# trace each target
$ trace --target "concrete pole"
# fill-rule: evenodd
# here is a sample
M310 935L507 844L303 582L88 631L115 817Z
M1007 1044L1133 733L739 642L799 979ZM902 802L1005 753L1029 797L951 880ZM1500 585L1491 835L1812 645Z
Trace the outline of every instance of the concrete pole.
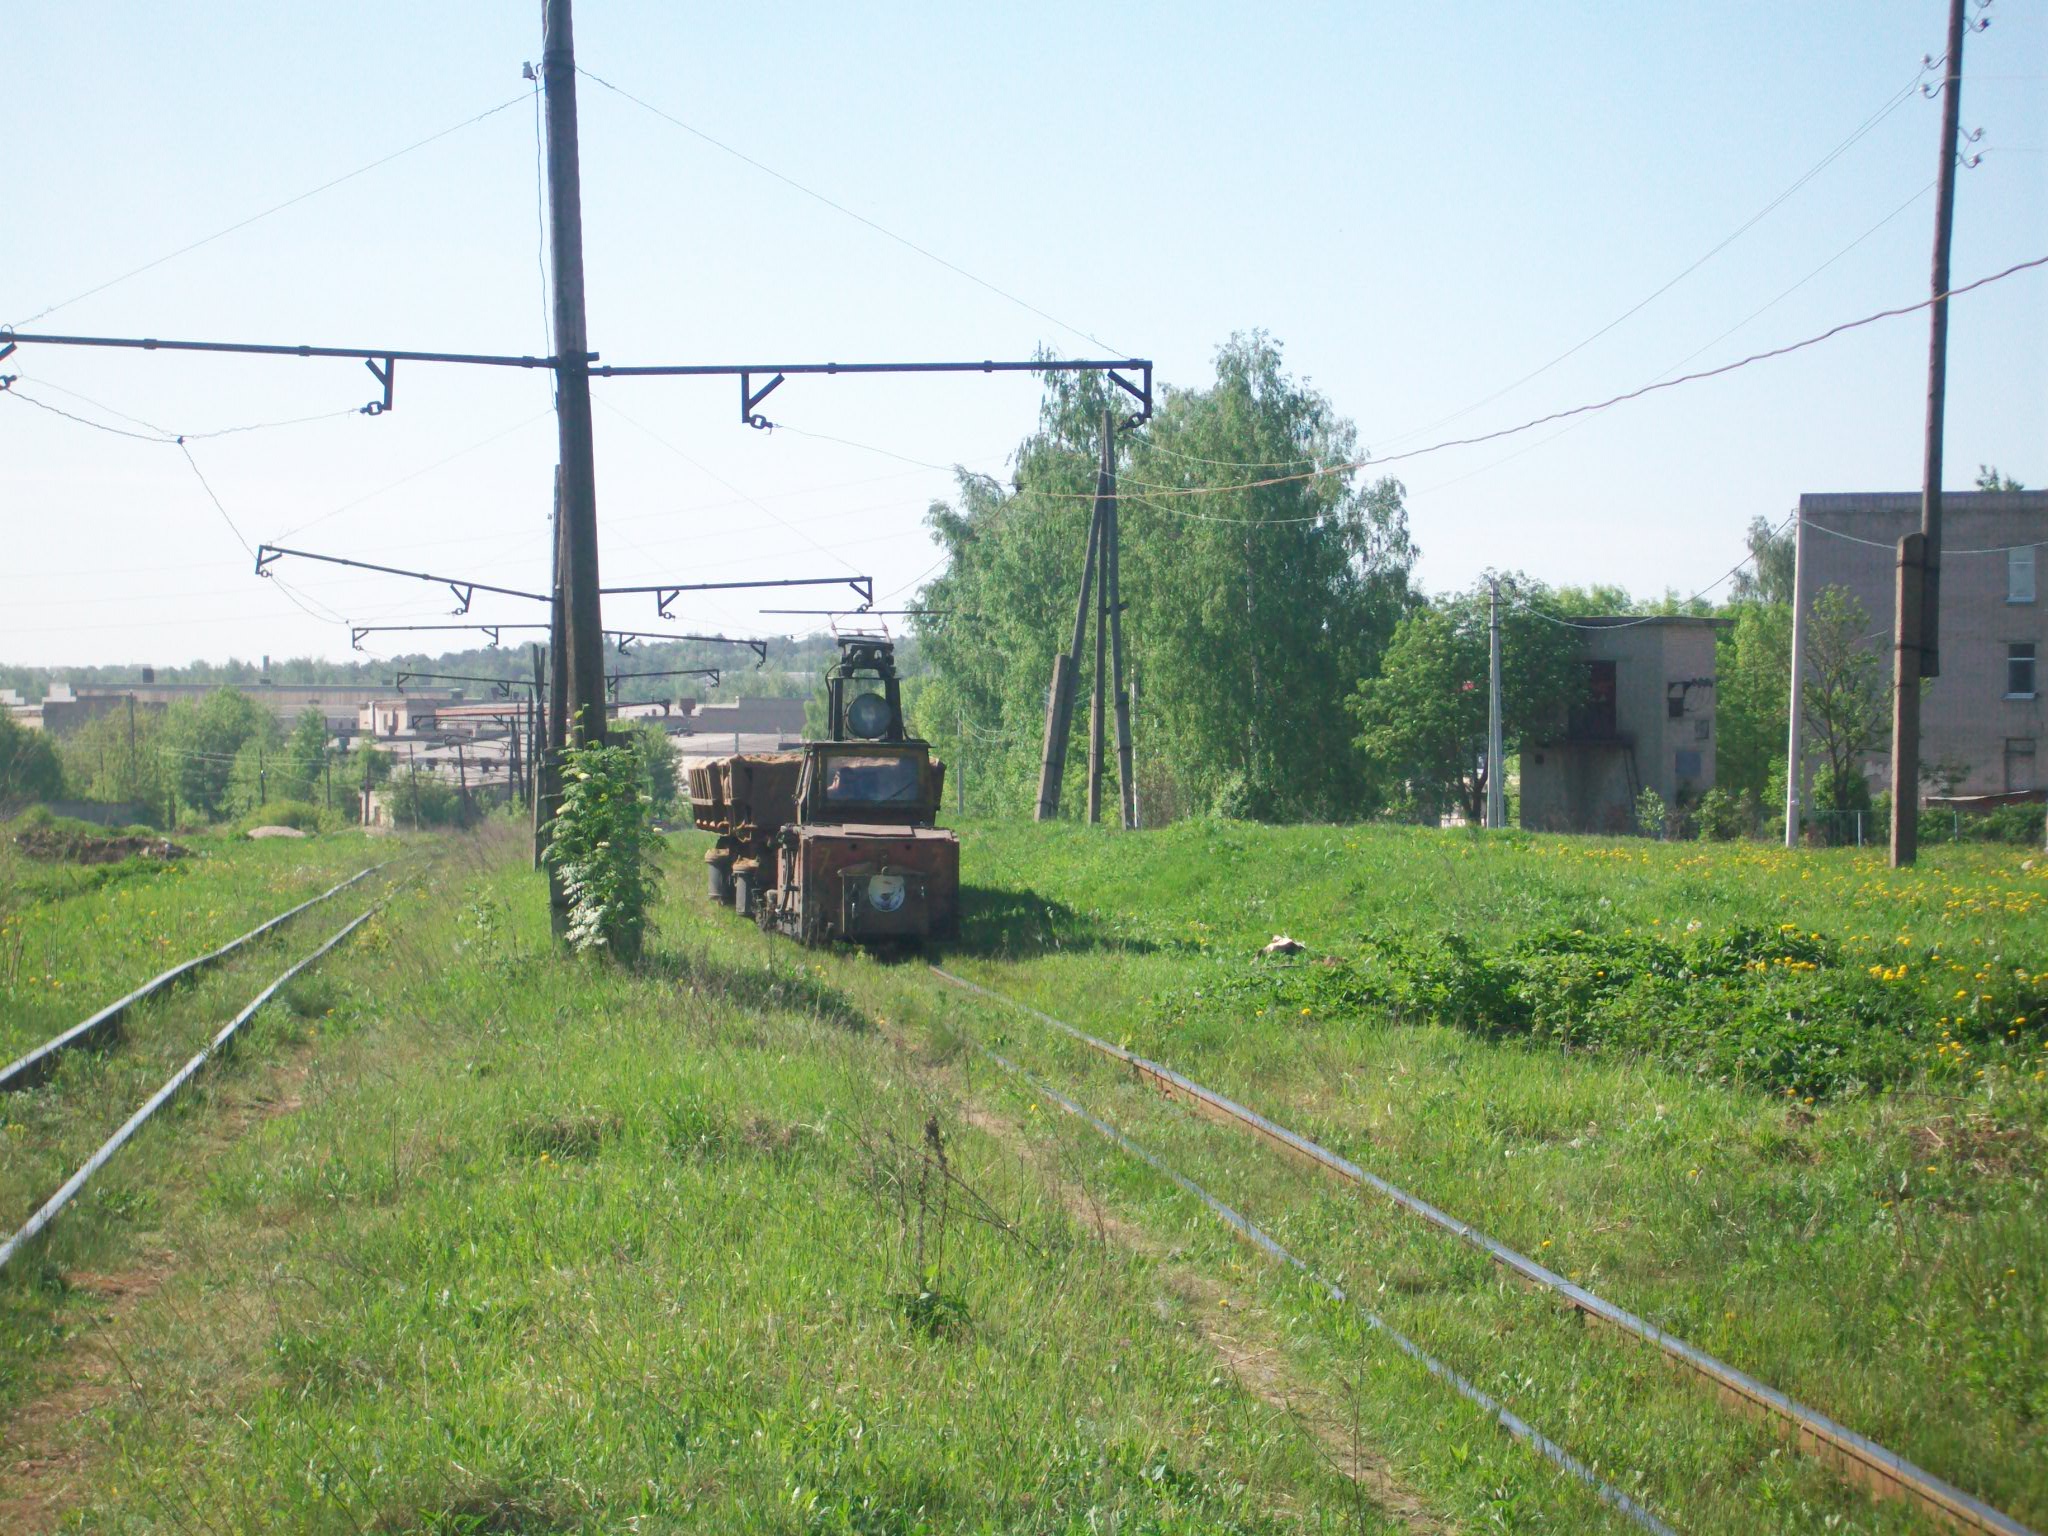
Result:
M1894 868L1912 865L1917 855L1920 707L1920 686L1924 648L1922 623L1927 540L1924 534L1910 533L1899 539L1897 556L1894 688L1895 692L1891 766L1893 784L1890 832L1890 863Z
M547 128L546 166L549 201L556 396L561 477L563 633L569 687L565 700L569 739L579 745L606 739L604 648L601 625L593 442L584 285L576 95L571 0L546 0L542 66Z
M1497 579L1489 578L1490 597L1489 612L1489 723L1488 727L1486 825L1490 829L1502 829L1505 824L1504 739L1502 712L1502 655L1499 604L1499 584Z
M1788 690L1787 786L1784 813L1784 846L1789 850L1798 846L1802 813L1802 727L1804 685L1802 657L1807 598L1808 566L1804 556L1805 534L1803 510L1794 511L1795 564Z

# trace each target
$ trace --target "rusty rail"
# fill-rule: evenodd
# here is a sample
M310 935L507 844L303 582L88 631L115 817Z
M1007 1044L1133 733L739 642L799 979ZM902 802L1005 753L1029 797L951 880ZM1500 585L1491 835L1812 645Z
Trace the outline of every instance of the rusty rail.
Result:
M14 1234L0 1245L1 1271L52 1221L102 1167L222 1049L259 1009L292 979L336 947L385 905L381 901L356 917L313 952L287 969L246 1005L110 1136Z
M1371 1330L1382 1333L1403 1353L1485 1412L1513 1437L1523 1441L1561 1469L1588 1485L1600 1499L1655 1536L1678 1536L1671 1526L1598 1476L1596 1472L1495 1399L1315 1271L1250 1220L1074 1100L990 1048L976 1043L981 1053L1061 1109L1082 1119L1117 1147L1141 1161L1200 1202L1253 1245L1304 1275L1331 1299L1355 1308Z
M933 973L950 984L1028 1014L1126 1066L1164 1095L1190 1105L1200 1115L1252 1131L1281 1149L1345 1181L1372 1189L1403 1209L1462 1239L1529 1283L1554 1293L1585 1317L1656 1347L1675 1364L1708 1382L1723 1399L1766 1422L1803 1453L1817 1458L1879 1498L1903 1498L1948 1529L1994 1536L2038 1536L2030 1528L1881 1445L1576 1284L1464 1222L1306 1138L1164 1066L1090 1034L1037 1009L933 966Z
M62 1052L96 1043L130 1008L183 977L212 964L290 920L394 862L390 861L365 869L316 896L276 916L214 950L165 971L133 991L27 1053L0 1070L0 1092L23 1090L42 1080Z

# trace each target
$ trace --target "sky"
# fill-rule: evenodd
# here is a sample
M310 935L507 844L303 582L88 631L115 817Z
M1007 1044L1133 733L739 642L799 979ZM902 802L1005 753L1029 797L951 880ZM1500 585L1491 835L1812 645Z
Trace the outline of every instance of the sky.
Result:
M1101 355L1152 357L1162 384L1202 387L1232 333L1263 328L1379 455L1489 431L1777 346L1927 295L1940 107L1915 86L1944 41L1942 3L1467 6L1140 4L710 6L583 0L575 31L579 81L589 337L604 361L720 363ZM539 5L16 4L0 15L0 52L16 64L0 102L0 322L33 331L526 354L547 350L536 104L521 65L540 58ZM349 625L448 622L445 589L298 560L257 581L247 547L262 541L525 589L546 586L554 427L544 372L401 364L390 414L356 412L382 390L358 363L22 346L0 369L20 377L0 408L0 662L54 666L349 654ZM1491 443L1399 461L1424 585L1457 589L1490 567L1650 593L1702 589L1740 559L1752 517L1783 518L1802 492L1918 488L1928 330L1924 311L1721 377ZM924 515L958 464L1000 475L1037 412L1031 377L793 378L764 406L778 430L747 429L731 379L595 381L599 546L606 585L864 574L896 606L935 568ZM1967 45L1962 117L1982 162L1959 173L1952 273L1958 285L2048 252L2048 7L1998 0ZM1951 303L1946 484L1966 489L1981 462L2048 484L2048 270L2036 268ZM822 622L761 612L829 601L764 591L678 601L675 628L769 635ZM661 630L650 597L613 597L605 623ZM456 130L226 234L220 231L460 123ZM472 618L542 618L537 603L478 595ZM420 636L366 638L369 655L419 649ZM144 436L94 430L29 400Z

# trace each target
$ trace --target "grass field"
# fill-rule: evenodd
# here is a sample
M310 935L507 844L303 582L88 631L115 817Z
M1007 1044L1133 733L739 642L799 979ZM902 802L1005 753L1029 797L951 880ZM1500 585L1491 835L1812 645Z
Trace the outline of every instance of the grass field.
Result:
M1189 1116L1019 1013L947 989L912 958L798 951L707 905L691 839L680 840L651 960L634 975L556 960L521 840L504 828L409 849L433 870L257 1023L247 1045L139 1141L0 1288L8 1448L0 1527L153 1530L1409 1531L1626 1529L1618 1517L1166 1181L1001 1074L976 1047L991 1046L1041 1074L1267 1227L1295 1252L1683 1531L1917 1530L1906 1510L1872 1504L1636 1350L1591 1333L1457 1243ZM965 828L969 913L951 968L1169 1063L1308 1134L2038 1526L2048 1522L2048 1338L2040 966L2048 951L2048 872L2011 850L1940 848L1905 876L1856 855L1192 823L1141 836L975 823ZM10 1229L58 1161L141 1090L155 1018L112 1053L0 1108ZM124 878L10 907L45 969L93 995L41 1021L60 1028L134 983L71 952L122 918ZM187 1025L218 1018L365 903L335 903L264 958L180 997ZM274 844L219 850L221 936L290 903ZM297 843L307 886L363 866L359 837ZM1309 946L1291 963L1254 957L1281 930Z

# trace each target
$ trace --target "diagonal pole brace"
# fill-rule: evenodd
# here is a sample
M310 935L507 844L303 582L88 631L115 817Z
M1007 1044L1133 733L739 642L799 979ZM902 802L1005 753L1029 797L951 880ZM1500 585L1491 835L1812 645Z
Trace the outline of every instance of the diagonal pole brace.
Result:
M376 416L392 411L396 358L386 356L382 369L374 359L365 359L365 365L383 387L383 396L381 401L374 400L365 404L361 409L361 415Z
M742 402L741 420L753 428L767 430L772 424L758 409L759 405L773 391L785 381L784 373L779 372L757 392L751 388L751 372L742 371L740 375Z

